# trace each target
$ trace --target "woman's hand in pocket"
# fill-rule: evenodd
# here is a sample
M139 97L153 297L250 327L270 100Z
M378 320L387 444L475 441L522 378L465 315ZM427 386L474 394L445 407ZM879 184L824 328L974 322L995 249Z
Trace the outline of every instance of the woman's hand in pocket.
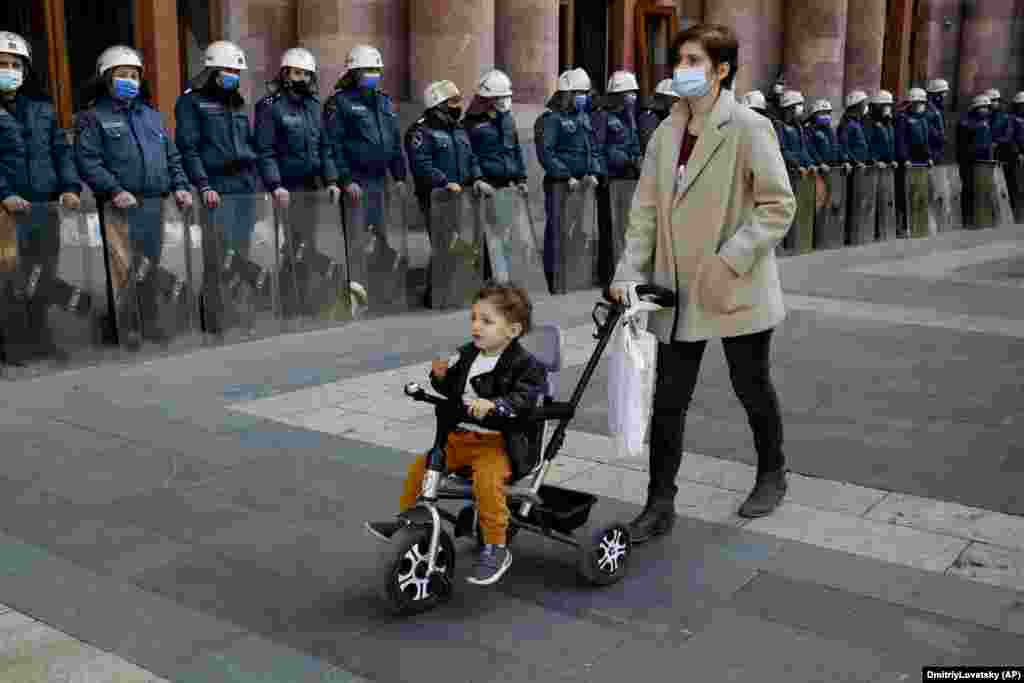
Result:
M734 291L739 277L725 261L717 254L711 257L700 279L700 296L705 308L715 313L723 314L733 312L737 307L729 307L729 301Z

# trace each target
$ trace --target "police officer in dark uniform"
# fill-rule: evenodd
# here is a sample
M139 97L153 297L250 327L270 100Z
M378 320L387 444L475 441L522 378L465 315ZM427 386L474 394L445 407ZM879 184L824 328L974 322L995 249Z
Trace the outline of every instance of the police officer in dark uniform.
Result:
M138 53L130 47L114 46L104 51L98 59L96 79L86 87L83 99L91 105L77 117L76 157L79 173L101 204L108 200L119 210L138 209L130 225L123 226L107 221L105 226L111 259L110 271L117 296L118 320L126 337L121 342L132 350L139 347L137 302L123 294L129 291L127 278L136 271L132 265L119 262L123 252L135 261L140 255L156 266L161 258L163 234L162 206L142 200L162 198L173 192L179 207L185 210L193 205L188 180L182 168L182 160L165 127L162 115L150 105L148 84L143 80L143 63ZM144 291L155 295L154 287L145 287ZM142 301L144 308L153 305L154 301ZM157 340L163 336L154 329Z
M864 119L867 113L868 97L864 91L857 90L848 94L845 103L846 109L838 128L838 139L843 151L845 159L852 164L863 166L874 162L864 128Z
M948 81L942 79L933 79L927 83L927 94L928 102L927 117L931 127L930 142L932 159L936 163L942 163L945 159L945 144L946 130L945 109L949 87Z
M5 319L0 327L0 352L6 361L18 361L34 357L54 357L64 360L65 354L55 345L47 316L47 307L53 304L69 306L75 293L71 286L57 279L60 245L59 226L53 221L48 204L59 199L64 208L74 210L80 207L81 182L75 165L72 147L60 126L51 100L43 94L32 69L31 49L23 37L15 33L0 32L0 204L11 220L18 220L16 243L3 245L12 251L10 261L18 260L25 281L12 283L20 293L28 297L26 315ZM7 301L9 292L0 291L0 307L11 313L22 310L20 301ZM87 302L79 301L80 310L88 312ZM9 219L0 215L0 222Z
M1014 120L1014 143L1018 161L1024 160L1024 92L1018 92L1014 97L1011 115Z
M282 269L283 290L291 294L283 297L287 314L313 311L309 288L312 267L325 259L316 259L316 236L319 218L317 208L319 204L314 193L323 185L332 204L338 203L341 191L338 185L338 173L333 160L333 150L324 126L322 108L317 96L316 63L312 53L302 48L291 48L284 53L278 78L273 85L273 94L267 96L257 106L256 147L263 184L271 192L275 205L280 209L288 209L287 234L288 245Z
M252 125L244 109L245 103L239 92L241 72L247 69L245 55L239 47L227 41L217 41L206 48L203 70L186 93L179 97L175 109L177 124L176 139L187 175L201 195L203 207L208 211L220 209L215 221L204 220L204 318L207 332L222 334L227 323L223 316L227 303L221 299L221 283L244 281L266 300L268 280L265 270L250 260L250 250L256 222L256 194L261 191L257 170L257 156ZM224 235L214 235L208 226L221 225ZM232 197L225 204L224 197Z
M879 168L897 167L895 133L893 112L894 100L892 94L885 90L880 90L870 99L870 114L865 131L871 153Z
M603 285L610 284L616 264L614 260L612 215L610 181L614 179L638 180L642 169L642 158L636 114L636 107L639 88L635 75L627 71L617 71L610 77L604 102L592 116L596 142L600 152L604 173L599 177L600 183L597 189L599 232L597 271L598 280Z
M645 155L648 144L656 129L669 115L673 106L680 98L672 88L672 79L663 79L657 86L654 95L646 105L639 110L637 117L637 122L641 151L641 155Z
M1017 198L1015 192L1011 189L1016 187L1016 153L1014 140L1016 136L1014 130L1015 120L1003 103L1000 91L996 89L990 89L985 93L992 103L991 124L993 139L995 146L996 159L1002 162L1007 184L1010 189L1009 195L1012 205L1016 209Z
M965 225L974 225L974 164L979 161L994 161L996 157L995 146L991 118L991 99L986 95L978 95L973 99L967 116L962 117L958 125L957 144L957 155L961 170L961 176L964 190L962 196Z
M539 117L535 125L535 142L540 162L544 170L545 205L547 218L544 241L544 265L550 288L554 289L561 229L560 211L553 188L554 183L567 181L570 191L575 191L581 182L596 188L604 171L600 149L596 141L590 116L591 106L591 80L582 67L562 73L558 80L558 89L548 103L548 110Z
M789 171L797 171L802 175L806 175L815 164L808 152L805 134L801 124L804 106L804 97L799 91L786 91L780 100L781 116L774 122L783 158Z
M832 166L847 165L837 138L835 130L832 126L832 106L830 101L826 99L820 99L815 102L811 109L810 116L805 124L806 128L807 151L813 166L819 167L823 172L827 172Z
M431 224L431 191L442 188L459 194L470 188L479 195L490 196L496 189L483 179L478 159L474 153L469 134L462 122L462 96L453 82L446 80L432 83L425 88L424 97L425 113L410 130L411 161L417 196L427 220L428 232L433 236L437 227ZM426 298L430 306L432 290L428 288Z
M926 93L921 88L912 88L908 94L910 108L898 115L895 126L895 138L896 160L906 167L913 165L934 165L931 144L931 129L932 123L929 119Z

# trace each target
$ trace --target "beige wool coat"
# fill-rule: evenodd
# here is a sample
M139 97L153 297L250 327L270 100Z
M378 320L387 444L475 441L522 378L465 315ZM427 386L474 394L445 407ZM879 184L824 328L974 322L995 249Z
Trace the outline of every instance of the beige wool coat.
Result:
M704 126L681 179L678 172L682 143L690 116L689 104L680 100L652 136L629 214L625 248L615 273L614 283L641 282L661 285L678 292L677 307L650 314L648 328L662 342L703 340L752 334L777 326L786 315L775 255L776 245L781 242L793 222L797 205L772 122L736 101L732 91L723 90ZM729 291L718 293L725 305L703 302L698 284L712 258L722 258L738 275L723 285Z

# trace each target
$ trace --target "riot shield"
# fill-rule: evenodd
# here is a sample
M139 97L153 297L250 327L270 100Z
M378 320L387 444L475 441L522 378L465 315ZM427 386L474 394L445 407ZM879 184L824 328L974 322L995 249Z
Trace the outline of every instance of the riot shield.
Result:
M553 203L558 213L557 220L554 224L557 233L553 236L553 254L550 261L554 267L552 288L555 293L560 294L593 287L598 245L596 194L595 189L580 182L575 191L570 191L567 181L552 183L550 190L553 194Z
M981 161L975 163L972 170L974 195L973 199L974 217L974 228L980 228L999 227L1013 223L1013 215L1009 200L1009 196L1001 164L997 161Z
M1014 204L1015 208L1014 212L1015 222L1019 223L1024 222L1024 160L1019 157L1015 160L1014 186L1012 189L1014 193L1015 200Z
M890 166L876 170L877 180L876 218L877 219L876 238L881 241L889 240L899 236L900 220L896 202L896 189L895 170Z
M937 226L936 219L931 210L931 191L930 168L926 165L913 165L905 170L906 204L906 212L908 228L908 233L911 238L922 238L937 234Z
M813 249L830 249L842 247L843 242L846 218L846 179L845 170L841 167L830 167L829 172L819 176L816 185L816 211L814 227Z
M612 261L613 271L620 261L625 248L625 235L629 225L629 216L638 181L629 179L612 179L609 183L609 189L612 224Z
M352 314L392 312L400 312L408 309L409 297L407 278L408 270L408 248L407 197L392 184L382 178L359 181L364 195L357 201L346 195L344 202L344 232L347 257L347 286L338 292L341 299L350 302Z
M261 333L280 332L279 272L280 232L267 194L222 195L219 208L200 208L202 235L202 293L201 312L203 332L219 340L229 341Z
M962 205L963 185L959 166L955 164L951 164L943 167L947 175L949 188L949 229L954 230L963 229L963 209Z
M445 189L434 189L431 194L430 204L431 278L431 306L435 309L463 308L471 304L472 299L483 283L483 237L477 221L476 199L467 188L457 194Z
M950 198L951 193L948 175L944 167L937 166L929 168L929 209L934 219L937 233L950 231L950 209L951 205Z
M163 200L147 199L143 214L126 212L129 220L137 220L133 216L144 216L143 221L151 221L150 210L159 214L159 222L153 222L160 235L133 240L134 282L143 339L164 345L198 343L194 336L199 333L199 280L193 278L191 229L193 210L181 212L172 196ZM147 222L145 230L152 229Z
M279 283L281 313L284 319L302 326L351 320L353 316L351 305L347 297L348 278L347 257L339 207L333 204L325 192L291 192L288 207L275 209L283 234L278 238L281 245Z
M873 242L876 228L876 217L878 186L878 180L877 169L873 166L856 166L850 175L849 188L849 205L846 234L846 242L851 245L861 245Z
M818 192L816 175L809 173L801 176L798 171L791 171L789 175L792 188L796 197L797 207L794 221L779 247L779 251L784 254L805 253L813 248L813 239L817 197Z
M504 283L513 282L525 288L533 298L548 296L548 289L540 255L536 244L528 210L528 197L516 187L507 187L498 190L490 197L483 198L478 205L481 212L480 221L491 268L493 280Z
M103 342L102 316L105 311L105 275L98 241L90 241L84 210L66 210L53 203L33 203L30 210L13 216L0 210L0 306L3 318L0 338L4 363L37 367L86 357Z

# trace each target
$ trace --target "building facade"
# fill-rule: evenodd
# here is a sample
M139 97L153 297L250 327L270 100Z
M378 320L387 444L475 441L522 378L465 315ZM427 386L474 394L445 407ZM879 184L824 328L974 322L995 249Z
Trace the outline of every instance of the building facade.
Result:
M237 42L247 51L250 67L243 88L250 103L263 94L265 82L275 77L281 52L299 44L319 56L322 88L330 92L351 46L365 42L380 48L386 61L385 86L411 116L419 109L420 94L429 81L448 78L470 92L482 71L495 66L510 73L525 117L542 108L561 69L583 65L601 90L610 72L623 67L637 72L645 93L670 74L668 46L674 32L700 21L727 23L736 28L742 43L736 92L769 87L779 74L809 98L827 97L838 107L846 91L884 87L900 96L929 77L944 77L952 84L954 108L963 108L975 93L993 86L1010 96L1023 85L1020 50L1024 50L1024 0L121 0L99 3L88 0L36 0L8 3L0 11L0 29L19 31L33 42L36 65L54 95L65 126L80 106L76 88L92 74L97 55L112 43L129 43L143 50L159 108L170 117L175 99L199 69L203 47L222 37Z

